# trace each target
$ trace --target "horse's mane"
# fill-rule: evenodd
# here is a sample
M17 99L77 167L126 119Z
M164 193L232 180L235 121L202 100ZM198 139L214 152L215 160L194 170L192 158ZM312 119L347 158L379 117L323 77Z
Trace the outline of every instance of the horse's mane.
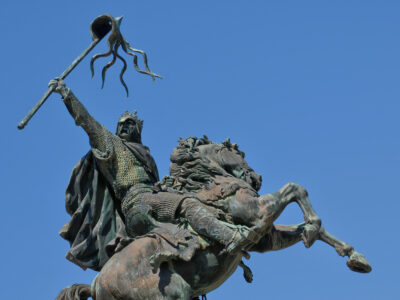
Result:
M225 148L229 150L236 151L244 160L245 153L239 150L239 146L236 144L232 144L229 139L226 140L220 144L212 142L205 134L202 138L192 137L184 139L180 139L177 147L175 147L171 155L170 175L174 178L175 181L184 186L186 190L196 190L204 186L204 183L212 181L215 176L233 177L231 174L220 165L208 159L213 155L217 155L216 151L207 155L203 155L199 150L202 145L213 145L217 151ZM249 168L250 172L255 172L250 168Z

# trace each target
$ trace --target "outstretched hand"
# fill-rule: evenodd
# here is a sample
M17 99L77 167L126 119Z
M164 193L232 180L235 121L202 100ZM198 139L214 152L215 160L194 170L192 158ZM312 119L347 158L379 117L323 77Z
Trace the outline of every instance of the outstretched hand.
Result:
M66 87L65 82L61 79L57 77L55 78L49 82L48 86L49 88L53 87L54 92L59 93L64 99L66 96L69 92L69 88Z

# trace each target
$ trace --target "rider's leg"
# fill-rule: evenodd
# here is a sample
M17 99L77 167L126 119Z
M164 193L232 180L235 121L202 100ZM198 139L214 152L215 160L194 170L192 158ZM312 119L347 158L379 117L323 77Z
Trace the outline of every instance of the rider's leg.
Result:
M180 213L189 220L188 221L195 231L223 245L227 248L227 252L233 252L241 250L256 239L255 233L251 231L245 226L237 226L223 222L217 219L217 217L213 214L199 201L193 198L186 198L182 203Z

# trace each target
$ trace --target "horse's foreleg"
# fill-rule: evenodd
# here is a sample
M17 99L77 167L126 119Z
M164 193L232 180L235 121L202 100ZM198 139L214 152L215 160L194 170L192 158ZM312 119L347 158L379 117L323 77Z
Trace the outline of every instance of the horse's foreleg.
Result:
M296 202L299 206L304 214L304 218L306 223L321 223L320 219L314 210L309 199L307 190L303 187L293 182L287 184L278 191L287 203Z
M287 183L282 189L278 190L285 202L296 202L301 209L304 215L304 219L306 223L303 230L302 237L304 243L307 248L311 247L312 245L318 237L320 226L321 228L321 221L320 219L314 210L308 197L308 193L305 188L297 184L293 183Z
M348 256L349 258L347 262L347 266L353 271L364 273L369 273L372 269L365 257L361 254L354 250L352 246L340 240L326 231L324 227L321 227L318 239L326 243L335 248L336 252L341 256Z
M321 226L321 221L315 212L309 200L307 191L299 185L294 183L289 183L275 193L267 194L258 197L250 196L245 193L237 193L229 202L228 212L233 218L234 224L243 224L253 228L256 233L263 236L266 230L270 229L275 221L290 203L295 202L299 205L304 215L305 223L302 231L301 236L306 247L310 247L318 237L319 230Z
M347 264L350 269L357 272L368 273L372 269L363 255L355 251L353 247L330 234L321 226L321 221L315 212L309 200L307 191L302 187L294 183L289 183L283 187L280 191L287 202L288 201L293 201L297 202L303 212L306 223L302 230L301 236L306 247L309 247L318 239L323 241L334 247L339 255L349 257Z
M256 228L260 228L261 231L270 228L288 204L295 202L299 205L304 215L305 223L301 235L304 243L307 248L311 246L318 237L319 230L321 226L321 220L315 212L309 200L307 191L299 185L294 183L289 183L275 193L265 195L258 197L256 206L258 211L257 214L257 223ZM251 210L246 210L244 211L248 212Z
M295 225L284 225L274 224L268 232L268 233L263 236L257 245L253 246L249 251L263 252L274 251L280 250L291 246L302 240L302 234L306 224L305 222ZM341 256L350 256L354 250L352 246L340 240L327 232L324 227L321 226L317 239L322 241L328 244L336 249L337 253Z
M268 233L262 237L258 243L248 250L262 253L270 251L275 251L283 249L293 245L302 240L303 230L307 224L303 223L296 225L274 225ZM372 269L365 257L361 254L354 250L352 246L340 240L329 233L321 226L319 232L317 239L322 241L328 244L334 248L340 256L348 256L347 266L353 271L364 273L369 273Z
M302 223L297 225L273 225L267 234L263 236L257 244L252 247L249 251L253 251L262 253L270 251L275 251L283 249L291 246L302 240L302 234L305 224L306 223Z

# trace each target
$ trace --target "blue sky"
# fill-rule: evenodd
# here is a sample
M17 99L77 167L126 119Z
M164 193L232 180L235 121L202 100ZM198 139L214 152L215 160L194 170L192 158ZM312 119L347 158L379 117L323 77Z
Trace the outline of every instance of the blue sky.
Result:
M62 288L74 283L90 283L96 273L82 270L64 259L69 244L58 236L58 230L69 220L64 208L64 192L73 166L89 148L87 136L76 126L57 95L52 95L24 131L18 131L16 125L46 90L48 81L61 73L90 42L89 23L102 13L125 16L120 29L132 46L148 52L150 68L165 78L154 83L147 77L136 73L130 63L125 77L132 95L127 99L118 77L121 64L109 70L105 87L101 90L101 68L109 59L96 62L96 76L91 80L88 59L84 60L65 81L96 119L113 131L120 113L135 109L144 120L143 141L150 149L157 162L161 176L168 174L169 156L179 137L207 134L212 140L222 141L228 136L246 152L247 162L264 177L261 193L274 192L289 181L297 182L308 189L312 203L328 231L351 244L368 258L374 269L371 274L352 273L332 248L319 241L308 250L300 243L283 251L253 255L248 263L253 270L255 278L252 284L245 283L239 270L222 286L208 295L209 299L394 299L399 295L398 268L398 235L400 144L399 140L400 52L399 1L102 1L3 1L0 16L2 36L0 81L3 101L0 121L3 134L0 176L2 189L1 248L2 265L0 269L1 294L3 299L53 299ZM290 225L302 221L300 210L291 204L277 222ZM103 52L107 47L104 40L92 53Z

